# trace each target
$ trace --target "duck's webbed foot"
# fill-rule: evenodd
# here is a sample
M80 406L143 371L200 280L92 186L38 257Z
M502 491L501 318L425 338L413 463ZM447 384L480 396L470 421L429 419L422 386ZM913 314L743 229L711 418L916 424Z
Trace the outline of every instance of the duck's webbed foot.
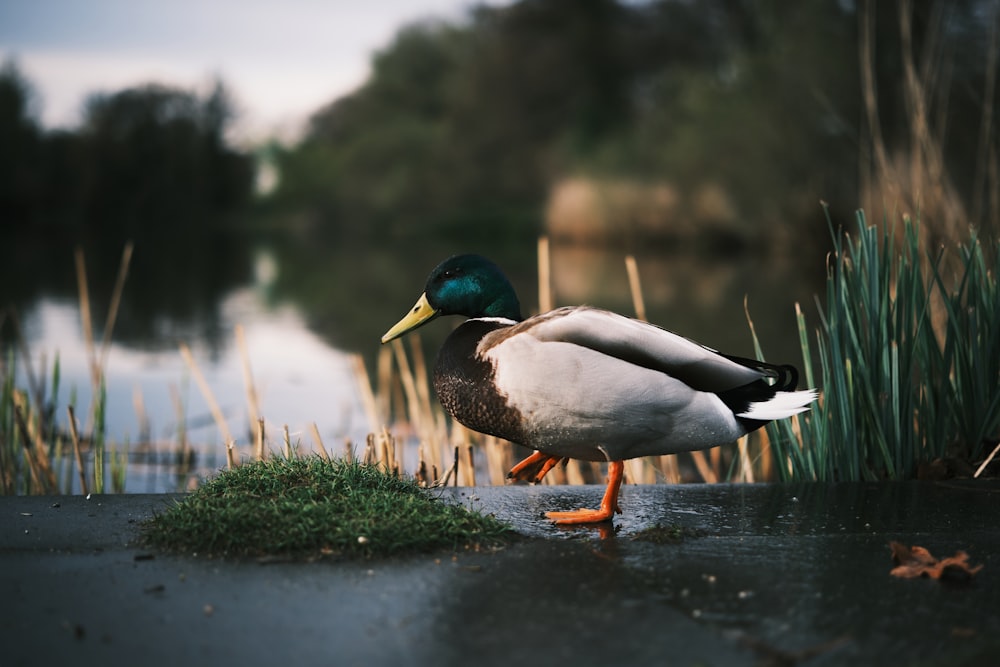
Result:
M555 511L546 513L546 517L558 524L580 524L610 521L615 513L622 513L618 503L619 490L623 479L624 463L620 461L611 461L608 466L608 484L600 505L599 509L580 509L573 511Z
M550 470L563 460L563 457L559 457L546 454L539 451L536 451L512 467L506 478L518 481L526 481L534 483L540 482Z

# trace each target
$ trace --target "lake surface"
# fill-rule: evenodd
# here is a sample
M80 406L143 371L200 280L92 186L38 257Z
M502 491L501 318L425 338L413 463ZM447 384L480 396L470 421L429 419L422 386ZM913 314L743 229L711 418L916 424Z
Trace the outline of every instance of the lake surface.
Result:
M173 492L225 465L224 439L178 346L185 342L222 410L240 456L251 456L251 431L241 357L234 328L243 326L261 416L266 419L269 450L283 450L283 425L302 452L313 451L311 424L315 423L328 450L340 453L346 440L363 450L366 435L379 426L370 424L359 397L358 380L351 355L360 355L372 371L380 337L417 299L428 271L446 255L468 250L485 252L508 270L526 314L538 311L536 248L533 244L505 249L450 247L445 243L423 248L327 248L250 244L243 274L222 282L188 276L179 282L191 296L186 300L173 293L163 296L150 289L148 278L126 283L120 319L105 363L108 448L130 453L126 492ZM746 297L768 359L801 364L793 306L799 300L815 327L814 295L821 289L825 270L822 261L748 253L723 259L659 249L636 254L649 320L710 346L736 354L754 355L743 306ZM92 398L88 359L74 283L64 279L62 286L48 287L20 300L19 314L35 375L50 374L56 354L62 370L55 417L65 427L67 405L73 401L82 427ZM585 303L634 314L622 251L556 245L551 252L554 305ZM420 331L429 360L455 322L437 322ZM191 470L178 471L176 462L184 437L196 456ZM154 276L160 258L138 247L133 260ZM92 287L96 323L103 322L108 297ZM18 384L26 387L23 363L18 363ZM94 280L108 292L108 280ZM210 283L215 291L197 290Z

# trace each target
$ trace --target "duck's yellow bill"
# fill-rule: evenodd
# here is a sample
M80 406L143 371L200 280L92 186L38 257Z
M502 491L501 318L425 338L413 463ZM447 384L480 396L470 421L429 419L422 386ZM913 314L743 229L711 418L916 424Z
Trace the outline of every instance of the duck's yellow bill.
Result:
M422 294L413 308L396 324L387 332L382 336L381 341L383 344L401 336L411 330L416 328L437 316L438 312L427 302L426 294Z

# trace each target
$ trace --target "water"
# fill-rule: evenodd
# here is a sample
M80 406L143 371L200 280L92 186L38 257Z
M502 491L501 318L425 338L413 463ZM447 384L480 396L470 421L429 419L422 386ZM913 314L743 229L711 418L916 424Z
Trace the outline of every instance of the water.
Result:
M300 311L292 305L270 306L263 299L262 284L237 289L225 295L220 302L220 326L231 333L216 346L198 338L187 341L197 364L224 415L237 447L238 456L250 456L251 426L241 355L236 344L235 327L242 324L261 416L265 418L270 450L283 450L283 426L288 426L292 443L301 443L300 451L314 451L310 425L315 422L326 447L340 451L343 441L363 442L370 429L361 406L350 355L332 347L307 327ZM161 492L174 490L225 465L224 438L210 412L209 405L176 347L136 348L112 342L106 362L106 420L109 448L123 451L128 439L130 464L125 490L129 492ZM22 318L36 376L44 365L49 370L58 354L61 379L56 401L58 422L65 430L68 420L65 407L72 402L83 427L92 401L88 356L76 303L64 300L42 298ZM184 435L196 454L191 474L178 476L173 467ZM18 384L26 387L23 364L19 365Z
M315 422L328 451L341 452L347 440L362 450L367 434L382 425L370 425L361 404L351 354L363 355L371 371L381 334L413 304L431 267L449 254L474 250L491 256L506 269L520 295L524 313L538 312L535 244L506 248L457 247L446 242L420 249L341 247L287 240L271 244L238 244L246 256L189 262L178 279L163 281L162 272L179 270L148 249L137 248L124 299L105 367L109 448L128 453L127 492L160 492L181 489L225 465L224 437L177 346L186 342L221 409L236 444L237 457L250 457L252 436L241 357L236 343L235 326L243 325L261 415L266 419L269 450L283 450L283 425L302 452L314 451L310 425ZM812 296L820 289L824 268L821 260L805 263L751 254L724 258L648 249L636 255L649 320L717 349L752 357L753 350L742 304L745 296L769 360L801 364L792 305L797 300L813 315ZM36 376L59 356L62 377L56 402L58 424L67 425L66 404L73 403L84 430L92 398L88 362L73 276L62 276L54 286L15 298ZM556 245L551 254L555 305L586 303L633 315L623 251ZM90 282L95 322L102 322L112 279L106 274L116 263L105 261L89 270L99 275ZM438 321L420 331L429 361L455 322ZM194 452L194 467L188 471L176 465L183 435ZM246 268L219 278L215 262ZM67 457L61 478L78 488ZM23 364L19 362L18 385L26 387ZM407 452L403 463L412 464L416 457ZM171 291L157 291L165 283Z

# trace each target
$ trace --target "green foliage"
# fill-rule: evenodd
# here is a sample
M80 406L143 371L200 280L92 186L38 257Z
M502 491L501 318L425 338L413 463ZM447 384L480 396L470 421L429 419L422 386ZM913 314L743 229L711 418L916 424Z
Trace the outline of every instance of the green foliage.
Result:
M893 225L868 226L861 211L855 238L833 232L834 250L829 265L825 309L820 309L820 326L815 333L822 398L809 414L767 426L783 479L840 480L905 479L915 477L918 465L946 456L975 460L983 458L986 444L1000 439L1000 300L995 265L1000 246L985 248L974 233L957 251L956 263L942 250L937 255L924 254L919 224L906 219L899 238ZM813 357L804 316L799 311L799 326L807 384L814 386Z
M516 2L501 8L478 8L465 26L430 23L407 27L375 58L372 77L359 89L317 113L301 145L283 151L278 162L281 179L269 212L293 213L346 234L378 238L454 234L454 222L494 230L516 228L521 237L533 236L552 184L574 174L667 183L686 193L708 184L720 188L749 227L807 220L819 196L844 209L859 202L858 152L868 132L858 64L858 7L847 2L759 3L588 0L584 2ZM932 78L934 115L949 119L941 136L944 168L957 182L972 185L982 138L967 128L980 126L986 102L980 93L987 73L989 50L977 3L955 3L945 11L933 0L920 0L909 5L915 30L910 50L926 54L928 71L948 71L945 82ZM872 8L879 43L872 73L880 96L876 118L883 128L906 128L910 111L903 102L899 7L887 2ZM911 136L895 129L884 134L889 156L906 155ZM822 244L822 225L814 233Z
M314 456L304 458L277 458L245 464L223 472L143 526L144 541L151 546L180 552L219 556L253 556L276 555L317 556L330 553L347 557L374 557L458 547L498 545L508 535L510 528L494 519L438 499L411 481L389 475L377 466L339 460L330 462Z

